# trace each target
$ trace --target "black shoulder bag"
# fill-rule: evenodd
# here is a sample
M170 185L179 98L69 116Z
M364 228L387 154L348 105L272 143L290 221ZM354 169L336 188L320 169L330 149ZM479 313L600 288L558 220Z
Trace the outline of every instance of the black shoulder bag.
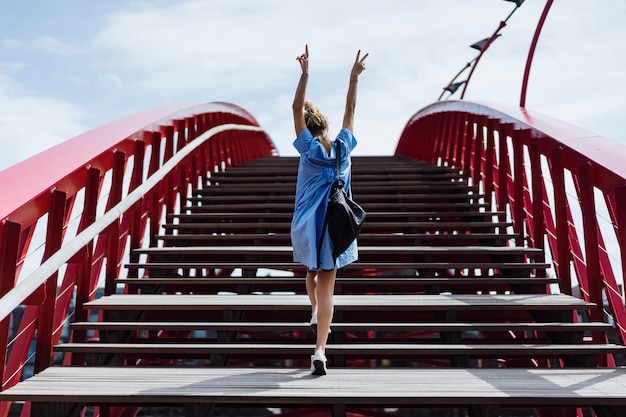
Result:
M321 235L317 249L317 253L318 269L321 263L321 248L327 227L333 248L332 255L334 261L346 250L356 238L359 234L366 216L366 213L361 206L351 199L344 190L344 183L340 177L340 162L341 158L339 141L335 140L336 149L337 171L336 179L332 185Z

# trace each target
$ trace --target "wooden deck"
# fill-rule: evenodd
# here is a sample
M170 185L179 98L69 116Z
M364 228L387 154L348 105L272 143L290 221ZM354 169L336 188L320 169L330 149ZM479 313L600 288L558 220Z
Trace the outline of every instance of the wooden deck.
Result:
M606 416L617 417L622 407L626 405L626 369L588 369L583 372L577 369L510 369L505 371L488 369L366 369L350 368L338 369L323 377L310 376L308 369L244 368L109 367L93 368L52 367L16 386L0 393L0 400L20 401L112 404L155 404L172 405L211 404L235 406L254 404L269 406L292 406L329 407L339 416L350 406L381 407L438 407L444 404L449 407L482 406L513 406L526 407L530 404L544 407L591 406L602 409Z
M54 366L0 393L0 401L31 401L36 417L70 417L84 405L185 407L187 417L210 417L213 407L324 407L337 417L345 416L351 407L465 408L471 417L493 417L498 407L551 408L558 413L564 407L590 408L599 417L626 416L626 367L607 368L613 358L625 357L625 346L613 343L611 323L588 321L589 312L600 307L576 297L550 293L559 283L541 249L530 247L501 212L493 212L475 187L469 185L458 171L400 158L363 157L353 159L353 190L369 216L359 240L359 260L340 271L336 283L335 314L328 346L329 374L321 378L309 376L308 367L315 340L309 326L310 304L304 292L304 266L293 262L289 236L297 158L266 158L210 176L208 184L183 203L183 213L169 213L162 234L152 238L164 246L134 250L126 264L127 275L117 280L118 292L84 304L99 321L72 322L73 341L56 345L54 351L73 366ZM263 276L273 270L289 276Z

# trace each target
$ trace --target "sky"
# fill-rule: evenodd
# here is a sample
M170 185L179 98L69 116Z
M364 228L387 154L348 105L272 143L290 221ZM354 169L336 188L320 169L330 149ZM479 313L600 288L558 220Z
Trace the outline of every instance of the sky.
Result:
M515 2L500 0L322 0L311 1L277 0L0 0L0 171L35 154L89 130L134 113L169 104L218 101L232 102L248 110L268 133L282 156L295 156L291 103L301 69L295 59L309 45L310 73L307 97L329 116L332 135L340 127L350 70L358 49L370 54L360 79L354 130L359 143L354 155L392 155L405 124L420 109L436 100L453 76L479 53L468 46L491 35L515 7ZM626 55L626 3L622 0L555 0L547 19L534 57L525 106L615 140L626 142L623 123L626 106L623 78ZM508 21L501 34L481 59L466 90L464 99L517 105L529 46L546 0L526 0Z

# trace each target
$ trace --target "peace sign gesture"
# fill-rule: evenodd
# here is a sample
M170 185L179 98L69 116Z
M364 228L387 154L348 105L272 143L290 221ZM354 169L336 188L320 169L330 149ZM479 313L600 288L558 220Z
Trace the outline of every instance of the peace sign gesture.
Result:
M352 68L351 73L351 79L355 79L365 70L365 66L364 62L367 57L369 56L369 53L366 53L361 59L360 56L361 52L362 51L358 50L355 61Z
M301 67L303 75L304 74L308 74L308 59L309 55L308 48L308 44L306 44L305 47L305 53L297 57L296 59L299 63Z

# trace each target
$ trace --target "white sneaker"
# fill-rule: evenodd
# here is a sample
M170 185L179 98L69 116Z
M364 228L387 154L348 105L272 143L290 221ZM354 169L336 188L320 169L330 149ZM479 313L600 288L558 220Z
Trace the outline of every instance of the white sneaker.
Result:
M317 334L317 315L314 313L313 313L310 320L309 324L311 329L314 334ZM332 329L329 328L329 334L332 333Z
M311 355L311 367L310 369L311 375L321 376L327 374L327 369L326 365L327 359L325 355L321 350L317 350L314 355Z
M315 313L313 313L310 320L309 324L313 333L316 334L317 334L317 314Z

